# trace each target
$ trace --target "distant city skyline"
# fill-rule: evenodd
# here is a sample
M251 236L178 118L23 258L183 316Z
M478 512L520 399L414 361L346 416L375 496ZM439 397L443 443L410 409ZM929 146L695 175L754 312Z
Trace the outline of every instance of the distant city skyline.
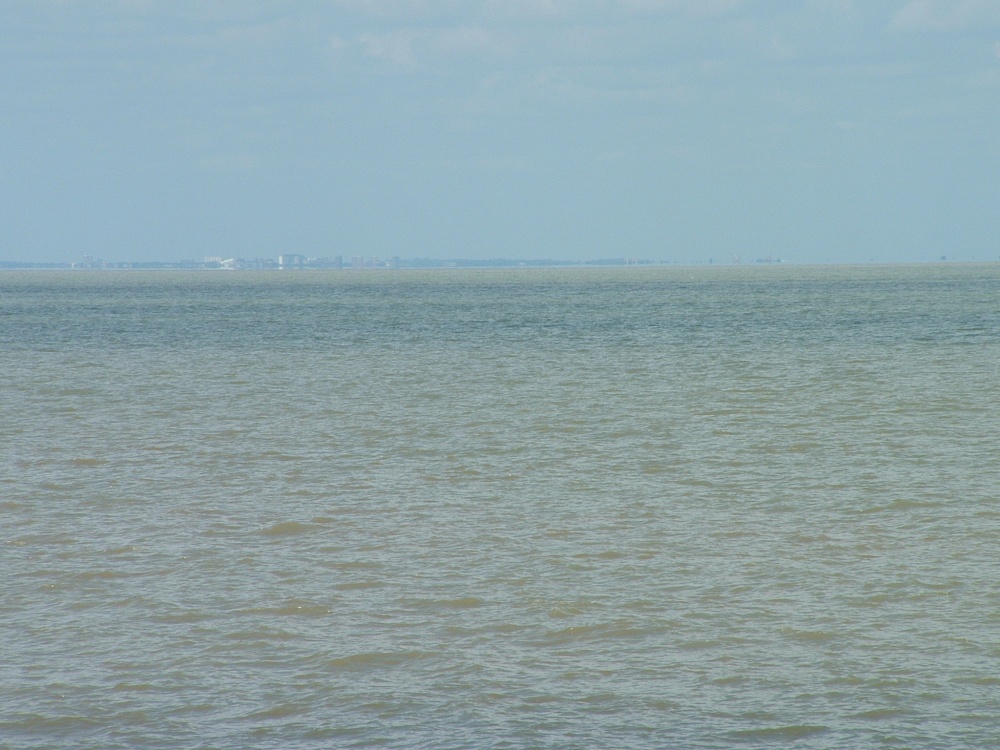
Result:
M116 263L178 262L207 256L261 258L296 252L308 256L562 260L637 257L681 265L774 257L793 263L907 262L1000 259L1000 213L996 209L1000 161L1000 3L993 0L498 0L334 0L328 3L276 3L265 0L96 0L92 2L37 1L0 3L0 263L76 263L86 254Z
M357 256L331 256L315 257L293 254L279 257L237 257L207 256L202 259L123 261L86 256L74 261L18 261L0 260L0 271L41 269L62 270L267 270L393 270L503 268L533 267L538 268L571 267L679 267L717 266L721 267L773 265L916 265L940 263L999 263L1000 259L965 259L943 256L925 261L850 261L797 263L772 255L753 258L738 256L689 261L632 257L593 258L584 260L545 258L457 258Z
M239 270L385 270L447 268L510 268L523 266L542 267L585 266L653 266L676 265L740 265L744 262L740 255L718 260L710 258L706 262L685 264L680 262L633 257L601 258L581 260L564 260L549 258L415 258L369 256L339 256L311 257L299 254L287 254L276 257L239 257L207 256L203 259L128 261L115 261L87 255L76 261L0 261L0 269L39 268L89 270L168 269ZM780 258L766 256L751 261L756 264L779 264L783 262Z

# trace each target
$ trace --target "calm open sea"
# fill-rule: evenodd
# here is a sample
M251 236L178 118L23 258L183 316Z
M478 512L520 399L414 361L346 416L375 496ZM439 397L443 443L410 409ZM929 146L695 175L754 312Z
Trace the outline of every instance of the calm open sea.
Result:
M906 267L761 267L372 272L5 272L0 277L0 742L3 748L727 748L735 745L816 748L981 748L1000 742L1000 264Z

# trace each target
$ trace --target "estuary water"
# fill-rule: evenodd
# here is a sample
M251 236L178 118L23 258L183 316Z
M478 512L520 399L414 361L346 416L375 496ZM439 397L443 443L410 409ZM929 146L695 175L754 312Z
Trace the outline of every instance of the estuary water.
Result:
M981 748L1000 744L1000 264L918 266L456 270L420 272L6 272L0 279L0 744L5 748L639 748Z

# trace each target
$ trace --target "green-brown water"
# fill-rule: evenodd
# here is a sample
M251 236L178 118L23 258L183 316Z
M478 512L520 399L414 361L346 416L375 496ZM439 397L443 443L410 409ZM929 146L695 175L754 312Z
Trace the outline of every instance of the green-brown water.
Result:
M404 273L4 273L0 283L0 746L12 748L511 748L986 747L1000 739L1000 265L915 267L554 270Z

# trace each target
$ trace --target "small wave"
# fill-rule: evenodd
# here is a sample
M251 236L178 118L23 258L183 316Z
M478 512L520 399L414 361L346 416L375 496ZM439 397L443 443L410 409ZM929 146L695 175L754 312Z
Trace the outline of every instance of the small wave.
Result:
M134 553L139 551L138 547L134 545L125 545L125 546L109 548L105 550L105 554L113 556L124 555Z
M868 514L873 513L896 512L919 509L935 508L943 506L943 502L896 499L887 504L863 509L862 513Z
M796 641L807 642L827 642L836 638L836 633L827 631L813 630L798 630L791 628L785 628L781 631L784 636Z
M268 537L278 537L293 536L307 533L315 530L320 527L314 524L303 523L294 521L285 521L273 525L260 531L261 534Z
M85 485L81 483L62 483L50 481L44 481L38 484L39 489L47 491L62 492L70 492L78 490Z
M79 581L102 580L109 580L127 577L127 574L109 570L91 570L81 572L74 575L73 578Z
M991 687L996 686L1000 686L1000 677L991 676L979 677L959 678L952 681L959 684L964 684L980 686L987 686Z
M405 602L406 606L413 607L419 609L436 609L440 608L455 609L471 608L480 606L484 603L482 599L473 596L450 599L426 599L410 600Z
M116 692L150 692L155 690L157 688L151 683L134 683L118 682L111 689Z
M613 560L625 557L623 553L617 550L611 549L599 553L593 556L595 559L608 560Z
M286 454L275 451L265 451L259 455L259 458L263 460L267 460L287 462L292 462L301 460L300 456Z
M97 395L98 391L94 388L64 388L59 391L57 395L62 396L88 396Z
M239 641L249 643L269 643L277 641L292 641L298 639L300 636L284 630L273 628L264 628L254 630L230 632L224 636L227 640L234 641Z
M484 602L481 598L470 596L468 597L462 597L454 599L442 600L440 603L444 606L451 608L472 608L481 606Z
M77 543L77 539L68 535L56 534L30 534L5 541L8 544L19 547L33 545L72 545Z
M683 710L683 705L676 701L663 698L655 698L645 701L645 705L654 711L661 712L674 712Z
M364 581L347 582L336 584L334 588L341 591L370 589L381 587L385 585L382 581L372 580L368 580Z
M69 461L72 465L80 467L93 467L105 465L109 462L103 459L91 458L76 458Z
M30 732L42 730L48 731L67 732L84 730L100 726L100 721L92 717L78 716L47 716L35 713L19 715L15 720L0 722L0 731L4 730Z
M384 567L382 563L373 561L359 561L328 562L323 563L324 566L335 570L365 570L378 569Z
M503 635L508 635L519 632L526 629L527 626L514 623L499 623L486 628L487 632L491 632Z
M653 630L636 627L627 623L603 623L599 624L574 626L548 632L536 641L536 645L545 646L557 646L581 641L627 639L649 635Z
M252 721L280 719L301 714L306 707L296 704L286 703L271 708L251 713L242 718Z
M679 644L679 648L683 650L689 650L693 651L714 649L722 645L722 641L716 640L696 640L694 641L689 641Z
M562 700L561 696L553 694L544 694L540 695L530 696L523 699L522 703L527 706L544 705L544 704L558 702Z
M870 721L877 721L894 719L906 715L905 711L898 709L885 708L883 709L877 709L861 712L854 715L854 718Z
M403 652L365 652L332 659L326 662L327 667L336 670L366 670L396 667L411 662L427 658L431 655L421 651L407 651Z
M784 742L807 738L828 732L830 728L820 725L789 725L791 726L771 727L733 732L730 736L736 741L757 742L779 741Z
M712 684L723 686L736 685L746 685L751 681L746 676L740 675L729 675L729 676L713 679Z
M284 616L294 616L315 617L324 616L330 614L331 610L328 606L315 604L304 602L292 601L282 606L272 607L256 608L241 610L241 614L258 614Z
M156 615L150 619L154 622L169 624L180 624L200 622L206 620L211 619L212 615L206 612L195 610L191 610L168 614Z
M549 617L554 618L567 618L577 616L596 609L601 609L604 605L600 602L592 600L580 599L581 600L557 601L548 612Z

